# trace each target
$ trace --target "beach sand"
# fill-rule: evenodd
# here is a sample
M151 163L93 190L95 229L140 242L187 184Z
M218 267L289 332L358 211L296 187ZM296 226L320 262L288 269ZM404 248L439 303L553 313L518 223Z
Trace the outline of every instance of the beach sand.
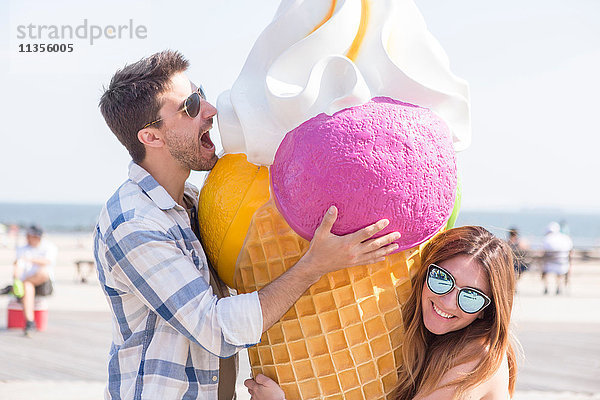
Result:
M6 330L8 296L0 297L0 398L16 400L24 399L73 400L99 399L103 397L107 355L111 340L111 326L109 309L97 279L95 269L90 271L87 283L82 283L76 272L75 261L93 259L91 235L50 235L46 238L58 246L59 251L55 275L55 293L48 298L49 310L48 329L44 332L38 332L31 338L23 338L21 330ZM600 261L578 261L574 265L570 286L563 296L542 296L543 287L536 271L525 273L519 283L519 289L514 308L513 321L516 334L523 348L524 356L519 363L516 400L567 400L600 399L600 314L594 311L600 309ZM10 283L15 241L9 240L0 244L0 286ZM244 352L241 360L238 396L239 400L248 400L249 396L242 383L249 374L247 356Z

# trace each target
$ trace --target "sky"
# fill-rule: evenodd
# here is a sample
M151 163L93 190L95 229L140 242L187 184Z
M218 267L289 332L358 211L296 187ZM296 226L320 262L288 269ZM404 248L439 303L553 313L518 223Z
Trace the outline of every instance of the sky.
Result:
M12 0L0 2L0 108L2 112L0 170L0 202L29 202L102 204L126 178L129 155L106 126L97 106L102 90L117 69L150 54L168 48L180 50L192 63L187 75L195 82L202 84L211 103L215 104L219 94L232 86L256 38L273 17L279 0L203 0L171 2L155 0L141 1ZM497 210L510 209L555 209L600 213L600 131L597 122L600 105L600 23L600 2L593 0L541 0L490 2L475 0L415 0L429 28L448 54L452 71L471 85L472 145L457 156L463 188L463 209ZM34 38L19 38L18 25L82 25L86 19L89 26L126 25L145 28L145 37L129 37L126 30L121 39L67 39L51 43L73 43L73 53L19 53L19 45L42 43ZM205 174L193 172L189 180L200 187ZM216 126L210 134L220 149L220 141Z

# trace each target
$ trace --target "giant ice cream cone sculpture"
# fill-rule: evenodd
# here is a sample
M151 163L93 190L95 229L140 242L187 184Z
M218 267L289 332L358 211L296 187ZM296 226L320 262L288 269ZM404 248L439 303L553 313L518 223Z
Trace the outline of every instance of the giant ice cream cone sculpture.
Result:
M396 370L401 359L400 350L403 332L400 306L407 298L410 291L410 268L419 259L418 247L391 255L382 263L349 268L324 276L303 295L281 320L265 333L258 345L248 349L253 373L262 373L276 380L284 390L287 399L319 399L326 398L369 399L381 399L392 391L396 382ZM271 201L257 210L238 263L237 285L247 291L259 289L296 262L308 247L308 242L297 235L286 223Z
M410 277L419 258L420 245L446 226L458 196L454 150L465 148L470 140L467 85L449 72L446 56L430 34L411 0L283 1L275 17L257 41L234 87L218 98L219 125L226 153L206 180L200 199L200 224L206 252L222 279L242 293L262 288L296 263L308 248L308 244L326 209L334 203L340 211L332 233L347 234L385 217L392 221L383 233L397 229L404 235L397 241L401 249L378 264L348 268L323 277L305 293L285 316L264 334L259 344L249 349L253 373L261 372L279 382L289 399L349 398L384 399L394 390L404 327L400 308L411 290Z

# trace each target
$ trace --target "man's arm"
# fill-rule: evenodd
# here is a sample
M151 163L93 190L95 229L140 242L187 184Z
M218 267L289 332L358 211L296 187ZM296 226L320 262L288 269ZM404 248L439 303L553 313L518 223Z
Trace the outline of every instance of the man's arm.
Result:
M53 248L47 248L44 254L41 254L37 256L32 256L25 252L25 254L17 254L17 258L15 261L16 264L20 260L34 264L40 267L45 267L51 263L55 257L55 252Z
M217 299L203 273L201 262L195 250L188 254L178 247L175 238L161 226L148 219L142 220L137 219L121 223L101 234L98 228L95 237L95 253L100 272L101 280L118 319L127 315L148 312L142 308L147 308L191 341L218 357L229 357L241 349L258 342L262 333L262 317L257 292Z
M44 257L30 257L26 260L40 267L44 267L50 264L51 262L52 261L48 258Z
M359 265L363 265L382 261L386 255L398 249L398 244L389 244L400 237L399 233L393 232L376 239L369 239L374 235L381 231L389 224L389 220L381 220L374 224L348 235L338 236L331 233L331 229L337 218L337 209L332 206L325 215L310 244L308 251L298 262L279 277L258 292L263 316L263 332L267 330L284 315L311 285L315 283L325 274L344 268Z
M39 267L43 268L50 264L52 261L50 257L46 257L42 256L34 257L30 256L27 251L23 252L19 250L17 252L16 258L13 264L13 278L16 279L19 275L21 268L21 262L30 263L36 265Z
M176 330L212 353L221 357L228 357L242 348L257 343L263 331L274 324L312 284L324 274L347 266L364 264L376 261L396 247L392 246L384 251L381 247L399 236L392 234L373 240L366 240L386 226L388 221L383 221L352 234L337 237L329 232L337 215L335 211L325 219L311 243L309 250L299 262L280 277L260 291L223 298L218 300L190 257L186 255L176 246L172 237L150 221L131 221L122 223L101 237L96 237L96 250L98 261L107 276L115 280L113 293L123 284L144 304L165 320Z

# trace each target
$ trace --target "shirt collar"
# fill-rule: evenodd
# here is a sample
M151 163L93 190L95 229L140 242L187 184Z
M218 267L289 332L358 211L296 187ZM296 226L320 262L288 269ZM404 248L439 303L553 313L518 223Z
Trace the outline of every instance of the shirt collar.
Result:
M169 194L144 168L132 161L129 165L129 179L140 186L143 192L147 194L150 199L162 210L167 210L173 208L179 207L181 208ZM197 204L199 192L195 186L186 182L184 189L184 196L188 196L194 199L194 204Z

